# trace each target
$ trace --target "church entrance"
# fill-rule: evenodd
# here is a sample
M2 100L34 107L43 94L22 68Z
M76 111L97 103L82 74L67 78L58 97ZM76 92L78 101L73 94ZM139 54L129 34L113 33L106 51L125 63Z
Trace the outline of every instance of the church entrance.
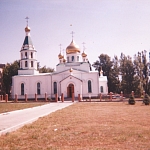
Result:
M74 85L73 84L69 84L67 88L67 97L70 98L72 97L72 93L74 93Z

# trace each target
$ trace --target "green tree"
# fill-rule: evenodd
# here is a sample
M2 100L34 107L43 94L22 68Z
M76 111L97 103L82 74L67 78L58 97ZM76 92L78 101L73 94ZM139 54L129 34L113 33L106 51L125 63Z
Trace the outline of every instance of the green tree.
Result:
M8 94L10 97L11 90L12 80L12 76L19 74L18 73L19 65L19 61L15 61L12 63L7 63L4 68L3 71L2 86L3 92L4 94Z
M149 79L148 68L149 62L148 64L146 56L146 52L145 50L141 52L138 52L138 55L135 55L135 58L134 63L136 67L136 73L139 78L140 82L139 86L138 89L139 87L139 92L142 94L144 90L146 93L149 93L150 89Z
M115 57L112 59L112 66L109 74L109 78L108 76L110 82L109 87L109 91L113 92L114 93L120 93L121 92L121 88L120 85L121 87L120 82L120 77L119 73L120 75L119 68L119 61L117 56L113 56Z
M137 76L136 72L136 68L133 62L131 57L130 56L126 56L122 53L121 52L120 63L120 71L122 79L121 82L121 90L124 92L122 93L129 94L133 91L136 93L138 93L138 89L137 88L140 82L138 77Z
M96 63L95 61L92 66L96 69L94 70L98 70L99 72L99 76L100 74L101 68L103 71L103 75L106 76L107 76L108 82L108 92L119 92L119 74L118 63L118 59L116 55L113 60L112 62L111 59L107 54L102 54L97 58L99 58L99 62L97 59Z
M40 73L50 73L54 72L54 69L53 69L49 67L46 68L46 66L42 66L44 67L38 69Z

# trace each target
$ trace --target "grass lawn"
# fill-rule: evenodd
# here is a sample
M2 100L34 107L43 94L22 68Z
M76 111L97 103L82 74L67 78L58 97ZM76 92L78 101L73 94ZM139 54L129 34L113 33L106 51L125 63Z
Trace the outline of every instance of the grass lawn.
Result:
M106 102L96 103L84 102L82 103L77 103L61 110L55 112L45 117L42 117L32 124L26 125L17 131L0 136L0 150L38 150L42 149L47 150L150 150L150 106L142 105L142 102L137 102L136 105L128 105L127 103L119 102Z
M46 104L48 102L30 102L26 103L24 102L20 103L22 102L16 103L10 102L6 103L4 102L0 102L0 113L3 113L11 111L18 110L22 109L29 108L42 105Z

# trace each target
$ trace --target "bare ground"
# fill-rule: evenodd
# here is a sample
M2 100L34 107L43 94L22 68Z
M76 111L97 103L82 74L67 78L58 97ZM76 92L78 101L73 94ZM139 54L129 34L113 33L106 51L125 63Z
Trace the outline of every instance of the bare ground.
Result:
M77 103L64 109L60 110L45 117L41 118L32 124L26 125L22 128L14 132L3 135L0 138L0 150L27 150L25 149L32 150L44 149L51 150L150 150L150 106L146 106L141 103L143 102L137 102L136 105L129 105L125 102L102 102L96 103L84 102L82 103Z

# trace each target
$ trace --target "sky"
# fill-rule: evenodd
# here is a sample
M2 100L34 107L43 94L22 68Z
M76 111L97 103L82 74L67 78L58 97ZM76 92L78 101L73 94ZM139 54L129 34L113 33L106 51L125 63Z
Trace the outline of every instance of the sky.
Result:
M116 54L119 58L121 53L132 56L144 50L150 51L150 0L73 0L4 0L0 0L0 63L10 63L20 59L20 51L25 37L25 33L24 29L27 25L25 17L29 16L29 26L31 29L31 38L35 48L37 51L37 59L41 67L45 66L53 68L59 63L58 55L60 52L60 43L65 56L66 47L71 43L72 39L71 31L75 33L73 39L80 48L81 52L83 51L83 41L85 44L85 51L91 64L96 61L101 54L106 54L113 58Z

